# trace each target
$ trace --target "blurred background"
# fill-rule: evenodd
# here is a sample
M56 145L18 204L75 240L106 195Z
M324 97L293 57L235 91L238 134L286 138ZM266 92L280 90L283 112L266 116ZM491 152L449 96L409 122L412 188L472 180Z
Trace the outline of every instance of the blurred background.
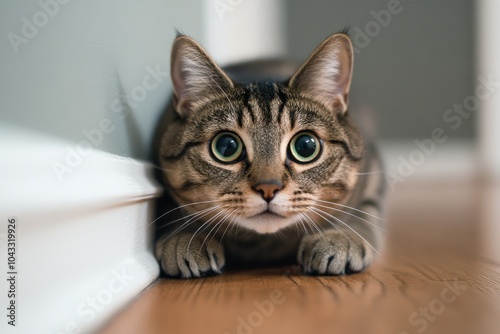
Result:
M197 39L221 65L260 58L284 57L301 63L324 38L348 26L355 50L355 62L351 96L351 112L369 135L377 138L384 157L392 197L407 182L426 184L448 180L449 184L475 182L493 183L500 176L500 112L500 40L495 37L499 28L500 2L493 0L418 0L325 1L317 0L177 0L109 1L30 0L20 2L4 1L0 3L0 131L0 218L15 216L19 218L26 239L19 251L25 255L25 275L20 287L33 293L32 301L25 301L26 313L34 312L47 295L56 296L61 314L59 319L40 319L48 330L60 329L72 322L81 323L81 317L74 309L89 295L95 295L111 276L110 269L132 263L140 270L129 292L115 297L108 307L110 313L155 279L159 271L151 253L151 229L144 221L150 221L152 202L162 191L150 176L152 168L147 162L155 125L170 96L169 56L176 29ZM39 280L53 283L44 296L35 287L35 282L25 277L36 268L51 268ZM497 230L496 194L489 201L489 231ZM112 219L96 214L90 227L84 214L103 207L115 214ZM95 314L84 326L95 326L109 314L104 310ZM53 257L38 263L30 260L41 248ZM71 264L65 246L79 254L81 262ZM97 227L104 230L102 239L96 240L93 233ZM114 212L116 204L125 205L126 211ZM122 231L119 238L109 238L117 228ZM72 276L61 269L67 265L74 269ZM101 259L104 242L109 259ZM495 233L484 233L486 237L499 236ZM86 286L77 292L73 287ZM451 193L463 191L449 188ZM65 240L61 246L55 240Z
M447 125L443 118L445 111L474 93L477 82L476 70L478 25L474 19L477 9L474 2L465 0L419 1L344 1L247 1L243 0L197 1L169 1L151 0L144 3L111 1L82 4L72 1L65 4L47 0L47 11L55 11L54 17L32 16L44 8L36 1L26 1L21 4L2 2L2 31L6 32L2 42L2 96L1 101L2 121L38 130L77 142L83 139L82 130L94 127L101 116L106 115L114 121L129 109L131 113L102 144L99 149L122 155L144 158L155 122L170 93L169 77L161 77L159 85L143 94L140 88L149 68L168 72L170 48L176 29L197 39L224 65L244 60L279 56L302 62L323 39L347 26L357 50L352 92L353 114L359 113L362 108L369 110L367 114L380 139L400 142L429 137L433 128ZM472 143L476 137L478 112L474 111L458 128L447 132L449 139ZM122 97L134 93L133 98Z
M499 166L500 158L489 156L498 118L486 111L496 98L475 99L476 88L494 72L487 59L483 62L477 61L483 56L496 47L491 41L482 42L481 36L487 36L493 26L488 23L490 9L485 9L481 20L476 19L483 7L496 6L492 1L443 0L438 2L401 0L351 1L284 1L206 0L172 1L150 0L145 3L108 1L101 3L80 4L72 1L47 0L43 6L36 1L27 1L22 4L1 3L2 19L0 24L5 37L2 41L2 73L0 105L3 123L35 130L77 143L88 138L84 135L98 127L102 118L108 119L117 126L99 142L91 143L91 147L122 156L146 159L154 126L170 94L169 53L176 28L200 41L221 65L259 58L287 57L300 64L319 43L329 35L348 26L356 51L351 106L352 112L370 135L381 139L396 156L388 158L388 163L397 168L405 150L419 149L413 141L432 137L432 131L438 127L444 130L446 138L438 150L415 168L415 173L448 169L442 163L453 158L461 162L452 170L470 175L477 164L484 163L490 172L495 169L488 165L493 158ZM466 110L461 112L454 107L465 103ZM150 72L157 73L146 87ZM445 147L449 155L442 156ZM481 102L486 108L478 110Z

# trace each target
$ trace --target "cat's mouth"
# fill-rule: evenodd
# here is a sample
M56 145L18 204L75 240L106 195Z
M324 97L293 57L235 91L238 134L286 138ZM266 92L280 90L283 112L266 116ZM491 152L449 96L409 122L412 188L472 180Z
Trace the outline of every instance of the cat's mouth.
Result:
M240 224L247 228L248 228L262 234L273 233L287 226L291 223L290 219L269 210L266 210L262 212L250 217L241 219L237 222Z
M277 208L270 205L265 206L267 207L262 208L263 210L259 213L258 213L251 217L249 218L269 218L273 219L286 218L285 216L275 211L280 211L278 210L274 210Z
M255 210L253 215L251 215L244 217L238 217L235 221L237 224L261 234L265 234L274 233L296 222L298 217L294 216L288 216L286 211L282 213L280 206L276 204L265 204L261 203L259 209L261 210Z
M277 213L273 212L268 209L268 210L262 212L251 217L249 218L257 218L261 219L272 218L285 218L285 217Z

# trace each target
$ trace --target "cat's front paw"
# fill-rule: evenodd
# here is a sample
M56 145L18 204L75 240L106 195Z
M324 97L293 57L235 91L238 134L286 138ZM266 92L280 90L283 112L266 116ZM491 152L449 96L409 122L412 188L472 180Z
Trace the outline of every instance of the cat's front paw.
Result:
M303 237L298 252L298 261L301 265L304 272L309 274L330 275L342 275L361 271L371 263L374 257L372 248L358 236L353 233L338 231L328 231L323 234L317 234Z
M189 234L181 234L173 237L165 236L159 239L156 245L156 255L160 262L161 268L166 275L173 277L192 278L220 274L225 262L224 253L223 249L218 240L197 236L193 237Z

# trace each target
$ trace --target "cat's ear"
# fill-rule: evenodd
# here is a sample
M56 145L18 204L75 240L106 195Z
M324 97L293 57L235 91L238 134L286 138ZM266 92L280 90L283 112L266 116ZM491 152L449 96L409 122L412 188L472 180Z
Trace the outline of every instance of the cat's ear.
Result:
M173 44L171 59L171 76L173 84L174 96L174 107L181 117L188 117L198 105L204 101L233 87L233 83L230 79L199 44L193 39L189 37L181 35L176 38Z
M351 42L347 35L340 33L331 36L321 43L294 75L289 82L290 87L297 90L302 94L318 101L323 104L332 111L336 111L343 114L347 111L349 90L351 81L353 64L353 50Z

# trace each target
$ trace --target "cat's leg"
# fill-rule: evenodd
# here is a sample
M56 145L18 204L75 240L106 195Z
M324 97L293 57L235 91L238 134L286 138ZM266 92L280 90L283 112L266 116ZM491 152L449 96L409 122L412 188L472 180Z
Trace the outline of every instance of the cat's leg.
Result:
M361 271L369 265L374 260L374 250L354 233L343 230L329 230L321 234L308 235L303 238L299 247L298 256L298 262L302 267L304 272L309 274L332 275L339 275L352 273Z
M191 278L220 274L225 262L224 251L219 241L213 238L202 235L194 235L185 233L172 236L166 234L162 236L157 240L156 247L156 256L160 263L163 272L168 276L174 277Z
M298 262L302 265L304 272L312 274L338 275L359 272L368 266L376 257L380 251L384 237L384 223L381 218L385 186L385 181L380 160L373 152L363 174L360 184L360 190L354 194L355 198L350 204L351 208L330 203L322 202L312 208L315 221L328 222L330 228L324 232L303 237L297 253Z

